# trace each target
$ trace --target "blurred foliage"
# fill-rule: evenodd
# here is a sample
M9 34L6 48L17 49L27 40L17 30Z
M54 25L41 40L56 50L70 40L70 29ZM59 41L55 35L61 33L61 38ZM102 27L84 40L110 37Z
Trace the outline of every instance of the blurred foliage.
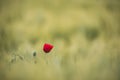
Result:
M58 80L120 80L119 73L120 75L120 54L119 56L120 50L120 22L119 24L120 18L120 0L0 0L0 80ZM50 53L46 55L42 50L42 45L47 42L54 45L54 49ZM36 57L33 57L33 52L36 52Z
M98 30L94 28L93 29L91 28L89 29L88 27L86 31L85 30L85 35L87 39L91 41L92 40L96 39L99 35L100 34Z

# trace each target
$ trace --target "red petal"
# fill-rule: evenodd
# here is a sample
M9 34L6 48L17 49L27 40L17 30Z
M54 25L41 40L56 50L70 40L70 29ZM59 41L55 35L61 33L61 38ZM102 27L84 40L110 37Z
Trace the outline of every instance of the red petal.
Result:
M47 53L48 53L52 50L53 46L53 45L46 43L45 43L43 47L44 52Z

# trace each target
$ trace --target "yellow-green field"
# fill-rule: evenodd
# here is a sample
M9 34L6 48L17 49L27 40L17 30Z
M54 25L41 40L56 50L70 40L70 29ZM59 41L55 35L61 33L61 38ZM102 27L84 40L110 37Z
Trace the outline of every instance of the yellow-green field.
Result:
M0 80L120 80L120 0L0 0ZM54 45L53 50L47 54L42 50L44 43L49 43ZM37 52L37 56L35 58L33 55L34 50Z

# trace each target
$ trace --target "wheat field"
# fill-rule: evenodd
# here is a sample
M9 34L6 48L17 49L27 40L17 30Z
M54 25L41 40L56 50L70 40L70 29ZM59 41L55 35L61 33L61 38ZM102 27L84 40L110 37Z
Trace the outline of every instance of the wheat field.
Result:
M120 80L120 23L120 0L0 0L0 80ZM55 46L51 52L47 54L42 50L44 43L50 43ZM33 56L33 52L37 52L36 57Z

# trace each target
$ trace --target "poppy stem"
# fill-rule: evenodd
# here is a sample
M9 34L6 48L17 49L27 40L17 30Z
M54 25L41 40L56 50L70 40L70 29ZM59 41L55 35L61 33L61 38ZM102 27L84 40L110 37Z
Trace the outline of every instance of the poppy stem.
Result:
M44 55L45 63L48 64L48 56L46 55Z

